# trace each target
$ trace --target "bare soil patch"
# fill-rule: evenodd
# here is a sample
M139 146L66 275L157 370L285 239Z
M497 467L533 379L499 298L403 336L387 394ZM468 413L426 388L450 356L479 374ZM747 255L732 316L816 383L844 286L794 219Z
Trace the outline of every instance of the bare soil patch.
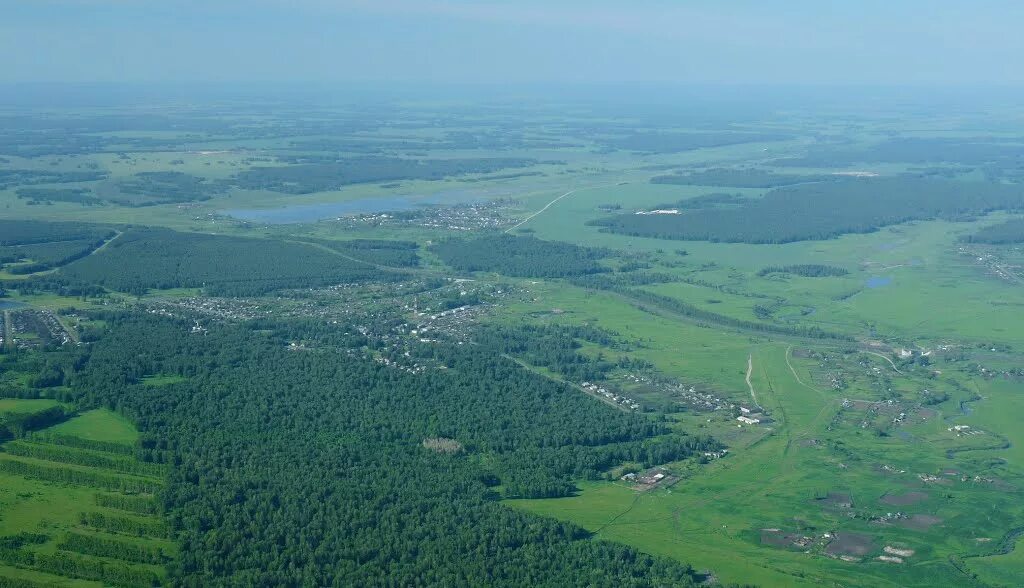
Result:
M905 528L920 531L927 531L932 527L941 523L944 520L934 515L922 514L915 514L906 519L900 520L897 524Z
M853 507L853 502L852 498L849 494L837 492L830 492L824 497L815 499L816 502L824 507L835 509L849 509Z
M887 505L896 506L906 506L913 505L928 499L929 497L927 493L915 491L902 494L887 494L880 498L879 502Z
M846 532L838 532L826 548L826 553L836 556L853 556L862 557L876 550L877 546L871 536L858 533Z

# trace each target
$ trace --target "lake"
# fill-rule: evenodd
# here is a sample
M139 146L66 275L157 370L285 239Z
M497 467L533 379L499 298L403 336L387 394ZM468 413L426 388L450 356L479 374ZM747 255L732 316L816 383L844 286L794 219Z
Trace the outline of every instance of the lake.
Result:
M7 310L11 310L24 307L25 306L23 303L7 300L0 299L0 311Z

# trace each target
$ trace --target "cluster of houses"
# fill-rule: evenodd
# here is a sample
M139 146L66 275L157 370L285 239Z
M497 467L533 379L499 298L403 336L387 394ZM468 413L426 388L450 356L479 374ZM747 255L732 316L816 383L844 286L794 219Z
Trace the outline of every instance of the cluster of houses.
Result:
M618 405L631 410L638 410L642 407L638 402L631 398L617 394L593 383L583 381L580 385L583 389L593 394L602 396L607 400L613 402Z
M46 309L22 309L9 312L10 322L9 328L12 334L11 341L3 341L5 327L0 316L0 349L6 344L14 345L19 348L27 348L48 345L65 345L73 342L72 337L60 322L54 313ZM18 334L34 335L34 337L19 337Z
M465 204L447 207L434 207L411 211L387 213L375 213L338 217L334 220L346 228L392 226L422 227L426 228L459 231L476 231L490 229L501 229L512 225L515 221L503 215L500 211L511 206L512 202L506 199L499 199L483 203Z
M974 258L974 261L983 266L988 270L999 278L1007 281L1016 282L1019 278L1018 274L1020 269L1004 262L998 257L992 253L977 253L972 248L964 247L960 247L959 252L964 255Z
M625 378L637 383L652 387L657 391L669 393L673 395L679 403L696 412L711 412L735 408L733 404L729 401L711 393L697 390L694 386L672 381L659 379L643 374L627 374Z

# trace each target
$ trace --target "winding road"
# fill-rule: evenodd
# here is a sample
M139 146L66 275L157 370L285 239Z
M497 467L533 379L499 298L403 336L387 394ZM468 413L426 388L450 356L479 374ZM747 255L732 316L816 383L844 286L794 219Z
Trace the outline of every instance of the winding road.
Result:
M757 399L755 391L751 381L752 371L753 371L752 354L749 354L746 375L745 380L751 394L754 405L759 409L763 410Z

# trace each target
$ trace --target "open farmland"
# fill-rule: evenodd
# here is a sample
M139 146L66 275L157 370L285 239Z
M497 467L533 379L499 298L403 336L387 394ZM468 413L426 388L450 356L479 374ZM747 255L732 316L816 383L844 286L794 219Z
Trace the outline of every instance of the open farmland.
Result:
M118 416L106 411L89 411L54 426L38 427L0 445L0 477L4 481L0 493L0 531L4 541L0 575L9 582L22 581L27 585L107 585L133 587L151 586L164 581L167 565L173 561L178 551L159 515L160 508L156 493L162 488L165 465L141 461L136 457L135 430ZM0 409L11 411L40 410L42 400L5 401Z
M636 107L562 104L447 106L433 104L284 106L253 100L242 110L219 104L167 108L152 117L120 110L17 113L26 131L0 131L0 337L0 373L2 578L65 585L396 585L485 584L853 586L1014 586L1022 575L1019 528L1024 527L1024 439L1017 422L1024 407L1024 251L1018 237L1024 191L1015 170L1020 109L1003 112L1000 133L974 110L938 117L928 109L725 111L697 119Z

